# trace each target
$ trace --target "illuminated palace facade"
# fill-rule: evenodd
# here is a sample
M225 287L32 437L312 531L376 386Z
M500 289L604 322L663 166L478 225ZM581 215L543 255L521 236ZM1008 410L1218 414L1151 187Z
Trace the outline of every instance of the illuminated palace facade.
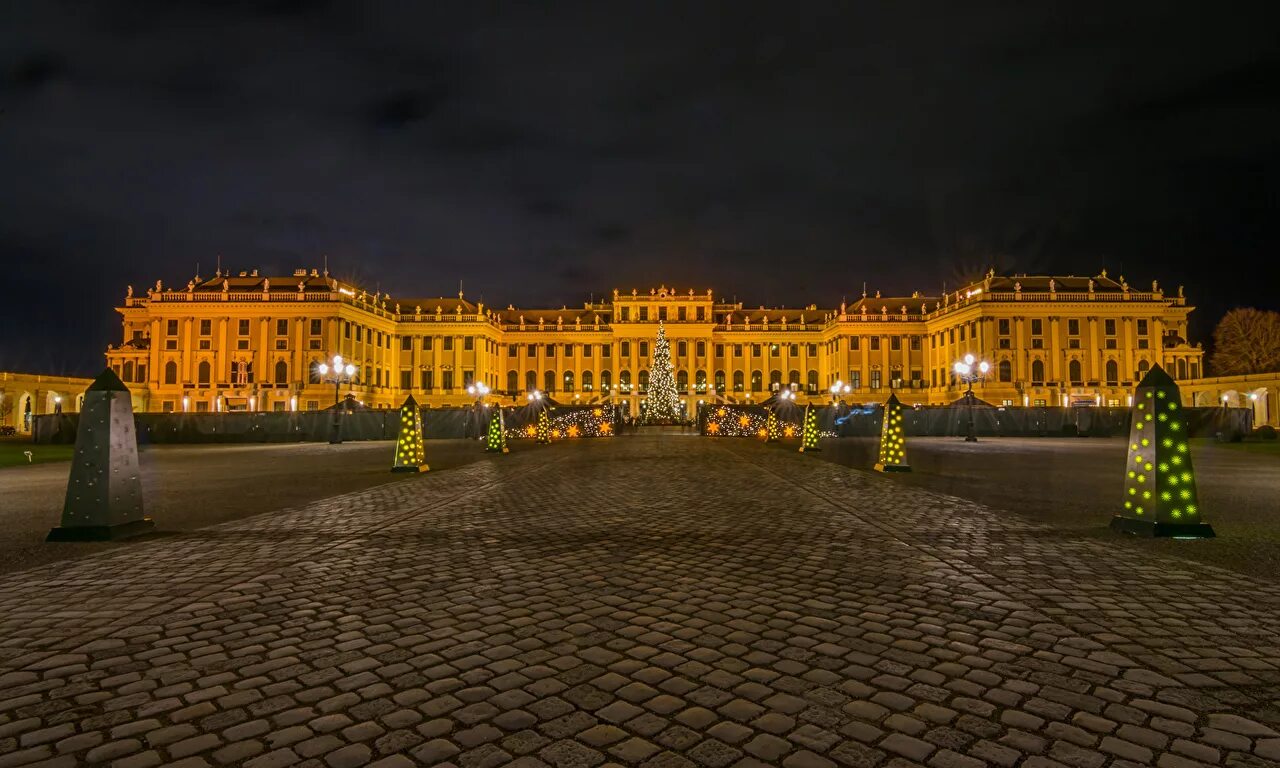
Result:
M378 294L315 270L297 270L293 275L267 277L254 272L222 273L173 288L158 282L142 296L130 290L122 305L123 342L107 348L107 362L133 391L138 410L179 412L313 410L333 405L336 387L321 380L315 367L338 353L358 367L357 381L340 389L373 409L397 407L409 393L431 408L474 404L469 385L483 381L493 402L520 402L535 388L562 402L616 402L639 414L648 383L648 371L659 322L665 323L678 388L691 414L699 401L760 402L783 386L797 391L801 402L827 403L837 381L845 402L881 402L894 390L905 403L942 404L962 398L965 386L951 374L954 363L969 353L991 364L989 376L973 386L980 399L998 405L1124 405L1135 379L1157 362L1180 380L1201 377L1202 350L1186 341L1189 307L1180 290L1169 296L1154 283L1143 290L1109 277L988 275L946 295L864 296L848 305L755 309L714 297L713 292L656 288L615 292L608 300L555 309L497 308L458 297L404 298Z

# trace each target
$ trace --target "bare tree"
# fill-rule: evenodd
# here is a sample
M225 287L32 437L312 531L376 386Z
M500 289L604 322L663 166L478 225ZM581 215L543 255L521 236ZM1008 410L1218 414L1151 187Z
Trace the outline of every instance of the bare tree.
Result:
M1280 313L1249 308L1237 308L1228 312L1219 323L1214 332L1215 348L1211 360L1214 373L1218 375L1229 375L1280 371Z

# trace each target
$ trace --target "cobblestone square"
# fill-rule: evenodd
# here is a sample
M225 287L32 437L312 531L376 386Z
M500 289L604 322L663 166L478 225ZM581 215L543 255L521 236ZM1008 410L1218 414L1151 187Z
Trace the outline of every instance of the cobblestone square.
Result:
M755 766L1028 766L1265 766L1280 762L1280 585L1209 566L1136 552L1103 539L1064 539L1023 517L761 443L666 434L533 446L349 494L0 577L0 765L223 766Z

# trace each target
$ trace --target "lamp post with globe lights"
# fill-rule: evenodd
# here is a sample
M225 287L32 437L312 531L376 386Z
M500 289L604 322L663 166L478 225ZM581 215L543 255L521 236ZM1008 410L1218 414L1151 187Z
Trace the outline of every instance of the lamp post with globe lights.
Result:
M472 415L468 420L467 432L470 437L473 422L477 425L478 431L483 439L487 426L487 419L483 418L482 413L489 405L483 401L491 389L482 381L476 381L466 386L466 392L476 399L472 407Z
M974 425L973 412L974 397L973 390L973 382L984 378L991 368L986 360L978 361L972 353L964 355L964 359L955 363L953 369L957 377L962 381L967 382L966 398L967 408L967 432L965 442L977 442Z
M335 389L334 411L329 444L342 444L341 432L340 391L342 385L354 382L358 372L357 366L349 363L345 363L341 355L335 354L329 363L322 362L317 367L317 371L322 381L334 383Z

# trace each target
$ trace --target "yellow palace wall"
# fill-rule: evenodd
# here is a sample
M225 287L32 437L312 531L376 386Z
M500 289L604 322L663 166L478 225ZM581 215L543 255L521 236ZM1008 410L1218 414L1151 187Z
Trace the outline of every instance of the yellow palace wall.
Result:
M0 372L0 426L6 433L10 427L17 435L31 432L31 424L35 416L63 411L68 412L78 412L83 399L83 394L92 381L86 378L10 372Z
M1192 310L1181 295L1167 296L1156 286L1141 292L1108 278L1060 278L993 275L941 297L868 297L834 308L754 308L713 298L712 293L662 288L614 294L609 300L556 309L497 309L458 298L396 299L302 269L291 276L223 275L170 290L159 283L143 297L129 293L121 307L123 342L106 350L107 362L134 392L136 409L153 411L280 410L325 408L334 402L335 386L314 380L314 366L336 353L360 367L358 383L340 387L374 409L396 407L408 393L431 407L470 405L467 383L483 380L494 402L520 402L533 387L563 401L594 402L609 398L638 413L659 321L664 322L683 399L691 413L698 401L760 402L779 386L792 386L803 401L826 402L834 382L847 384L847 402L881 402L893 388L905 403L948 403L963 395L964 384L952 381L951 366L968 352L992 363L989 378L974 385L978 397L995 404L1060 405L1089 401L1123 405L1137 376L1157 362L1181 380L1201 376L1202 351L1185 341L1187 316Z

